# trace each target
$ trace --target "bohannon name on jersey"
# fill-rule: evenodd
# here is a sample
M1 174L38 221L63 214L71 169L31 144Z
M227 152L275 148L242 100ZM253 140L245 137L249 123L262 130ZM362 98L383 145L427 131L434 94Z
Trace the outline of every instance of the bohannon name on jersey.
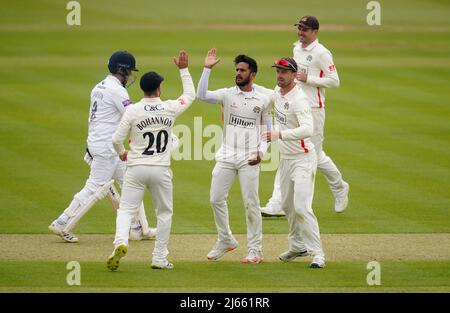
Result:
M150 117L143 120L136 124L136 127L140 130L142 130L147 127L152 125L157 124L163 125L167 127L171 127L173 123L172 119L167 117Z

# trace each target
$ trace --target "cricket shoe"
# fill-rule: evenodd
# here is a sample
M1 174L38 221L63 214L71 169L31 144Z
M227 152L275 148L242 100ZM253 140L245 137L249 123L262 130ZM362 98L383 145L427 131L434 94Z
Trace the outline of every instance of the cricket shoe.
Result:
M281 217L285 216L285 214L283 210L281 209L281 205L274 205L270 203L269 203L265 206L267 207L261 207L260 209L262 217Z
M127 247L125 244L121 244L117 246L109 257L107 261L107 268L112 271L114 271L118 269L120 259L126 255L127 251Z
M78 239L74 234L67 232L63 231L62 227L61 223L60 225L57 221L54 221L48 228L51 232L58 236L66 242L71 243L78 243Z
M315 256L312 261L309 267L314 269L319 268L324 268L326 266L324 257L320 256Z
M247 264L255 264L263 262L263 259L262 252L254 250L255 249L250 249L247 256L242 260L242 263Z
M343 182L344 186L343 190L337 198L336 196L335 203L335 211L338 213L340 213L344 212L347 207L349 199L348 198L349 188L349 184L345 182Z
M235 239L231 239L233 240L227 242L217 241L213 248L212 249L207 255L208 260L217 260L224 256L227 252L232 251L236 249L238 245L238 243Z
M283 253L278 256L279 260L283 262L288 262L292 261L298 257L304 257L309 255L309 254L306 250L298 252L288 251L287 251Z
M159 269L172 270L174 267L174 265L168 261L166 260L165 262L161 263L152 262L151 267L153 269Z
M129 229L131 230L130 231L129 239L134 241L147 240L154 240L156 237L156 228L149 228L148 232L146 232L144 233L141 226L138 227Z

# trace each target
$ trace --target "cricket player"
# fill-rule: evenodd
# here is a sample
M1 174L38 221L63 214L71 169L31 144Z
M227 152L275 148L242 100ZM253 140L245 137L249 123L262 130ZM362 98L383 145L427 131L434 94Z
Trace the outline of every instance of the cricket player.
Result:
M122 116L131 103L126 87L133 83L136 78L131 73L137 70L135 66L136 62L134 57L131 53L124 51L117 51L110 58L108 63L109 75L94 87L91 93L90 113L88 119L88 135L87 142L88 148L84 159L90 166L90 174L82 190L75 195L72 201L64 211L48 228L66 242L73 243L78 242L78 238L70 232L78 222L96 202L107 196L117 209L121 197L114 186L114 179L122 187L125 170L125 163L121 161L112 146L111 138ZM154 238L156 230L149 227L142 204L139 210L139 214L132 224L131 234L135 240Z
M151 193L157 218L157 225L156 238L151 267L155 269L173 269L173 264L168 261L168 245L171 227L173 207L172 184L172 172L170 167L172 143L171 138L172 129L176 118L188 108L195 98L195 88L188 67L188 54L181 50L178 59L173 60L179 69L183 87L183 93L178 99L164 101L160 99L163 77L154 72L148 72L141 77L140 86L144 93L144 98L126 111L116 131L112 137L112 143L121 160L127 160L127 167L116 224L116 234L114 242L115 247L107 262L107 267L111 270L116 270L119 265L119 260L127 253L130 226L133 218L137 214L146 188ZM130 151L126 150L123 143L128 136L130 137Z
M318 162L318 170L323 173L334 196L335 200L335 212L340 213L346 209L348 202L349 184L343 180L341 173L330 157L326 155L323 149L325 117L325 88L339 88L339 77L333 59L331 52L318 42L317 36L319 28L319 23L316 17L312 16L303 16L298 23L294 24L298 29L298 36L299 40L294 44L293 53L293 57L298 64L297 83L307 96L310 102L314 123L314 130L311 140L315 146ZM280 176L277 172L275 180L273 195L266 207L261 209L262 214L266 216L283 215L280 211L280 185L279 180Z
M246 55L238 55L234 60L236 72L235 80L236 86L210 91L208 89L208 83L211 70L220 60L216 54L216 49L212 48L208 53L205 59L204 68L198 87L197 98L212 104L220 104L222 108L223 124L223 142L215 157L216 163L212 173L212 179L210 193L210 201L213 208L216 227L218 232L218 240L206 257L210 260L219 260L226 252L234 250L238 244L230 229L227 202L228 193L236 177L239 176L242 196L246 213L248 249L247 256L243 259L243 263L259 263L263 261L262 246L262 224L258 194L260 163L268 147L267 141L261 142L262 128L263 124L269 130L271 126L270 99L262 93L253 88L253 81L257 73L257 62Z
M282 207L287 216L289 227L289 250L279 255L279 259L285 262L293 260L297 257L311 254L313 257L310 268L321 268L325 266L325 257L321 243L318 223L313 211L312 206L317 158L314 145L310 139L313 133L313 118L308 98L295 81L298 68L294 59L287 57L276 60L275 64L278 89L275 89L274 102L275 128L263 134L263 140L278 140L280 148L280 166L279 164Z

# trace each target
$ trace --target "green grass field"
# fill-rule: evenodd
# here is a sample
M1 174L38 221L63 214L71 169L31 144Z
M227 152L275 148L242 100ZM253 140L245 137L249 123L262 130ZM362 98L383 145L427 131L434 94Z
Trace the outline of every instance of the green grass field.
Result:
M349 207L345 214L337 215L333 210L333 199L323 176L317 177L314 207L323 234L445 233L450 236L449 208L450 154L450 92L447 86L450 76L450 4L445 1L381 1L382 26L366 25L366 1L351 0L310 2L289 0L271 1L159 1L81 1L81 26L66 26L66 1L25 1L3 2L0 14L0 99L2 106L0 117L0 200L0 234L43 234L52 220L58 216L84 184L89 171L83 160L85 146L90 91L107 73L106 62L113 51L127 49L135 55L140 74L153 69L167 78L163 85L163 99L174 98L181 93L181 84L171 58L182 48L190 53L190 70L196 84L200 78L204 55L209 48L216 47L223 61L213 70L209 88L220 88L234 84L233 56L243 53L256 58L260 68L256 82L269 87L275 86L275 75L271 65L276 58L291 54L297 31L292 25L302 15L315 14L321 22L320 41L332 51L341 81L340 88L327 91L327 113L325 151L332 157L351 186ZM279 264L272 261L252 269L235 262L176 262L176 273L152 273L147 277L148 266L141 262L125 262L121 273L108 273L101 262L83 263L83 285L76 290L101 291L306 291L326 290L341 291L450 291L450 259L437 262L389 260L384 267L382 285L376 289L365 284L365 262L336 261L320 272L312 272L298 264ZM210 174L215 162L184 160L171 163L174 174L174 205L173 234L215 234L215 227L209 201ZM65 258L36 264L25 259L5 260L0 255L0 291L72 291L61 277L55 280L53 273L65 273ZM78 234L113 234L115 226L115 214L105 199L92 209L74 231ZM197 100L176 122L194 128L194 117L203 117L203 126L220 123L220 109ZM239 186L237 181L229 195L230 221L233 233L245 234L245 221ZM266 203L272 191L274 172L262 172L260 178L260 196L262 204ZM287 234L286 219L264 219L264 234ZM133 101L138 101L142 95L136 82L128 89ZM151 225L155 221L150 196L145 201ZM449 247L436 242L436 250L448 251Z
M119 271L113 273L106 271L104 263L94 262L86 262L82 264L81 288L77 286L68 287L65 278L68 272L63 262L21 262L0 262L5 273L0 291L17 290L21 291L26 290L40 292L89 292L94 291L113 292L179 292L272 292L325 291L333 292L338 291L350 292L367 290L365 262L332 262L324 271L312 271L303 265L300 269L297 263L280 264L279 262L270 262L248 267L236 262L177 262L175 271L150 271L148 262L124 262ZM383 267L383 275L387 277L380 286L371 287L373 292L418 290L423 291L444 292L448 291L448 262L384 262Z

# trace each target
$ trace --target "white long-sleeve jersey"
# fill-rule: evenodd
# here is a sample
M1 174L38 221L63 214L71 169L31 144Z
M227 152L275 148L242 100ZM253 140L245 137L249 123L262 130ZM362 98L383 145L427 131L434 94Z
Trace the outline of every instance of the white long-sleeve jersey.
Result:
M306 83L297 81L297 83L307 95L310 101L311 107L316 108L323 108L325 105L325 88L338 88L340 83L338 74L335 66L333 62L333 58L331 52L316 40L304 48L299 41L294 43L293 53L293 57L298 66L298 70L308 74Z
M301 155L313 151L314 146L309 137L313 134L313 119L311 111L310 102L304 91L297 85L288 93L284 95L280 94L280 89L277 85L274 90L267 89L261 86L255 85L255 88L269 97L274 104L274 110L275 122L274 129L280 130L282 139L278 141L280 148L280 155L282 159L296 159Z
M130 135L129 151L127 161L127 166L142 165L151 165L170 166L172 143L172 129L176 118L186 110L191 104L195 98L195 88L190 74L187 68L179 70L183 87L183 93L177 100L168 100L164 101L159 98L144 98L140 101L127 109L121 120L119 125L112 138L112 143L117 153L121 154L125 149L123 142Z
M222 105L223 133L223 139L222 144L216 155L216 161L230 161L246 159L253 156L258 151L263 154L266 153L269 144L261 140L262 126L270 130L272 124L270 99L263 93L254 88L249 92L244 92L237 86L210 91L208 89L208 83L211 70L204 68L198 87L197 98L209 103Z
M112 134L114 133L127 107L132 103L130 99L127 91L116 77L112 75L108 75L105 79L96 85L91 92L90 101L90 108L88 120L88 133L87 144L90 151L93 152L109 154L115 154L111 141Z

